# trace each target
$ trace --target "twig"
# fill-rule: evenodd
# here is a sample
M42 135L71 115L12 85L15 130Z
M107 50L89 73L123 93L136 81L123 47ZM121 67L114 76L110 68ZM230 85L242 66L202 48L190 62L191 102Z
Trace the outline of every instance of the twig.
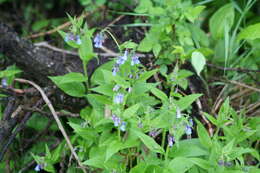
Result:
M79 165L83 171L85 173L87 173L79 158L74 150L69 138L59 119L57 114L56 114L55 110L50 101L44 92L41 88L41 87L36 84L33 82L28 80L16 78L15 81L22 83L30 84L31 85L37 89L41 94L42 97L45 103L46 103L50 110L59 128L67 143L73 155L77 161Z
M212 138L214 132L213 128L211 124L204 115L203 108L202 110L202 105L200 99L196 99L196 103L198 107L199 113L199 114L202 118L205 123L207 124L209 133ZM189 82L189 85L190 89L193 94L196 93L195 88L192 83L193 82Z
M210 67L211 67L222 70L228 71L232 71L245 72L245 73L249 72L253 72L260 73L260 70L245 69L243 68L229 68L216 65L208 63L206 65Z
M232 80L225 80L228 82L232 84L234 84L242 87L247 88L260 93L260 89L247 85L243 83Z

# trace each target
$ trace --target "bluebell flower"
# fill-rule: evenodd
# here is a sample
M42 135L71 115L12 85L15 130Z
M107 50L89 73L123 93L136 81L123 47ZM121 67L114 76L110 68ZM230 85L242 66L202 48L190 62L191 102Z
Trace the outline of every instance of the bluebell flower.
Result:
M193 127L194 123L192 119L189 119L189 126L192 127Z
M8 86L7 78L2 78L1 83L1 84L3 88L7 88Z
M120 126L120 130L122 131L126 131L126 122L123 121Z
M72 33L68 33L65 35L65 39L64 37L65 42L73 41L77 43L79 46L81 44L81 40L79 35L75 35Z
M116 62L119 66L120 65L124 64L127 59L128 55L128 51L126 49L123 56L119 56Z
M115 92L119 90L120 88L120 86L119 85L115 85L113 88L113 92L114 90Z
M35 168L33 169L38 172L41 171L42 167L40 164L37 164Z
M116 76L116 73L119 72L119 67L118 66L114 66L112 70L113 77L114 76Z
M99 33L95 36L94 41L95 44L93 45L97 48L101 48L103 43L104 43L105 39L105 37L103 33Z
M185 130L186 135L191 135L192 133L192 128L188 125L186 125Z
M114 122L114 126L116 127L120 126L118 125L121 124L121 119L115 115L112 115L112 121Z
M82 43L79 35L77 35L76 38L76 42L78 45L82 45L80 44Z
M114 99L114 103L118 104L123 103L124 98L124 94L120 93L118 93L115 97Z
M169 134L168 135L168 146L171 147L172 147L175 140L173 136Z
M181 111L177 106L176 113L176 118L181 118Z
M131 66L135 65L136 64L140 64L139 58L135 53L132 57L131 62Z

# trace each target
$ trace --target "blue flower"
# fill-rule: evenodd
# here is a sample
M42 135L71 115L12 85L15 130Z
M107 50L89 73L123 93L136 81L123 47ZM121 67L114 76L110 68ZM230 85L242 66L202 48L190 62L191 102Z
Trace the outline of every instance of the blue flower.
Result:
M39 172L42 168L43 167L39 164L38 163L34 169L35 171Z
M131 66L135 65L136 64L140 64L139 58L135 53L132 57L131 62Z
M119 57L118 58L116 62L119 66L120 65L124 64L127 59L128 55L128 51L126 50L125 50L124 55Z
M119 85L115 85L113 88L113 92L114 90L115 92L119 90L120 88L120 86Z
M3 88L7 88L8 86L7 78L2 78L1 83L1 84Z
M113 76L116 76L116 73L119 72L119 67L117 65L113 67L112 72Z
M132 90L132 89L130 86L127 90L129 94Z
M126 131L126 122L123 121L120 126L120 130L122 131Z
M181 111L177 106L176 113L176 118L181 118Z
M65 35L65 39L64 37L65 42L73 41L77 43L79 46L81 44L81 40L79 35L75 35L72 33L68 33Z
M114 122L114 126L117 127L118 127L121 122L121 119L115 115L112 115L112 121Z
M185 130L186 135L191 135L192 133L192 128L188 125L186 125Z
M79 35L77 35L76 38L76 42L78 45L82 45L80 44L82 43Z
M171 147L172 147L175 140L173 136L169 134L168 135L168 146Z
M189 126L192 127L193 127L194 124L192 119L189 119Z
M120 93L118 93L115 97L114 99L114 103L118 104L123 103L124 98L124 94Z
M94 41L95 44L93 45L97 48L101 48L103 43L104 43L105 39L105 37L103 33L99 33L95 36Z

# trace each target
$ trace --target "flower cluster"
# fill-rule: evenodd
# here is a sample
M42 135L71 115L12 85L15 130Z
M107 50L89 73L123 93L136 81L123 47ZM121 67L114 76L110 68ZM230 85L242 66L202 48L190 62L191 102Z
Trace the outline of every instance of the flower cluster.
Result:
M112 115L112 121L114 122L114 126L117 127L121 126L120 127L121 132L122 131L126 131L126 122L125 121L121 121L120 117L116 116L117 115Z
M7 88L8 86L7 78L2 78L1 83L1 84L3 88Z
M175 141L174 136L173 136L169 134L168 135L168 146L171 147L172 147Z
M185 130L186 135L191 135L192 134L192 130L193 124L194 124L192 119L189 119L189 123L186 125Z
M34 169L37 173L38 172L42 170L43 168L43 166L39 164L38 163Z
M97 48L101 48L105 40L105 35L101 32L102 33L98 33L94 38L94 44L95 42L94 46Z
M65 36L64 41L65 39L65 42L73 41L77 43L79 45L82 43L79 35L75 35L72 33L67 33Z
M114 99L114 103L118 104L123 103L124 99L124 94L120 93L117 93L117 94Z
M176 113L176 118L179 118L177 119L181 118L181 111L177 106Z
M125 50L123 55L118 57L114 66L112 70L113 75L115 76L118 71L119 73L119 69L120 65L122 65L127 61L129 54L128 50ZM131 58L131 64L132 66L138 64L140 64L139 57L135 54L133 54Z

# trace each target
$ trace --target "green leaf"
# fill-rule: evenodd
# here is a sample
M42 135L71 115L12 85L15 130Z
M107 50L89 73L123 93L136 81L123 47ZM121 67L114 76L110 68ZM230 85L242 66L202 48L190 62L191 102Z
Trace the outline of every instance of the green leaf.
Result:
M82 61L86 63L94 57L97 55L93 52L93 50L92 41L88 33L87 33L83 36L82 40L82 44L80 46L79 51L79 55Z
M158 70L159 69L153 69L155 70L148 71L141 74L138 80L139 81L145 81L155 74Z
M239 42L242 39L249 40L253 40L259 38L260 38L260 23L256 23L258 24L254 24L249 26L245 28L239 33L237 38Z
M12 76L16 74L23 72L22 71L18 69L7 69L3 71L0 71L0 78Z
M207 148L210 149L211 145L212 147L212 142L210 137L207 131L203 125L202 125L200 121L196 120L197 124L197 131L199 138L201 144Z
M206 116L209 121L215 125L217 125L217 120L211 115L205 112L203 113L205 117Z
M198 138L194 138L190 139L182 140L179 142L179 146L175 145L170 149L169 156L176 157L193 157L204 156L209 155L209 152L203 148L203 147L200 142Z
M190 94L192 95L185 96L181 98L181 99L176 102L177 105L181 111L185 110L186 109L197 99L201 96L203 95L201 94Z
M136 104L126 109L123 114L123 117L128 118L130 118L135 115L138 110L140 106L139 102L138 104Z
M190 158L189 160L196 165L197 165L202 168L207 170L212 168L213 165L211 165L209 160L206 160L198 158Z
M205 58L203 54L197 51L195 51L192 53L192 57L191 61L194 68L198 76L200 76L200 73L203 69L206 63L206 62Z
M152 94L153 94L160 99L162 100L160 101L167 102L168 100L168 98L166 94L160 90L156 88L152 88L151 90Z
M189 159L190 158L181 157L177 157L172 160L170 162L168 166L168 167L172 172L173 173L184 173L188 170L194 165Z
M86 91L85 87L82 82L86 81L86 77L85 77L80 73L72 72L62 76L49 77L57 86L67 94L71 96L77 97L81 97L85 95L85 91Z
M186 17L190 22L194 22L198 17L200 13L204 10L205 6L195 6L197 7L192 7L187 10L184 14Z
M234 9L231 3L225 5L216 11L210 19L209 23L210 31L214 39L222 38L224 37L224 33L225 27L229 29L231 29L231 28L233 24L235 15L234 13Z
M103 84L105 85L101 85L97 87L89 89L92 91L94 91L101 94L108 96L113 96L114 92L113 91L113 85L111 84Z
M154 139L147 135L139 131L134 130L132 129L133 134L135 134L145 145L146 146L152 151L154 152L163 154L164 153L164 149L154 141Z
M87 79L83 74L74 72L70 72L63 76L55 76L51 77L49 76L50 79L58 85L61 84L76 82L83 82L87 80Z

